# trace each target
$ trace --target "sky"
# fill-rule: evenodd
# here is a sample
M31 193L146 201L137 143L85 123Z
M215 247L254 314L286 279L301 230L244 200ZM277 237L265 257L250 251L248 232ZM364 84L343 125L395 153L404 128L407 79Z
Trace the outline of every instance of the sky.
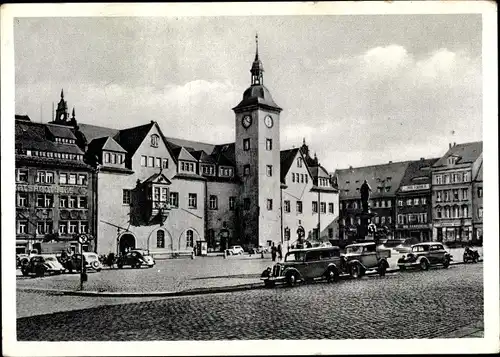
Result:
M71 110L74 106L78 122L121 129L156 120L166 136L217 144L234 142L235 119L232 108L238 104L244 91L250 84L250 69L255 53L255 33L259 34L259 55L264 67L264 83L279 106L283 108L280 119L281 150L301 146L303 138L328 170L442 156L451 142L461 143L482 140L482 70L481 15L449 15L294 16L202 17L160 17L16 18L14 22L15 82L16 114L28 114L33 121L51 121L52 103L58 103L62 87Z

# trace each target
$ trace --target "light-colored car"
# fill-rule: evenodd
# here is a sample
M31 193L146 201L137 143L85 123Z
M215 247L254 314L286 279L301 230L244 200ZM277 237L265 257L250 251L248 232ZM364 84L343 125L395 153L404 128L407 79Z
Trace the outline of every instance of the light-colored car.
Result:
M235 255L240 255L244 253L244 251L242 247L238 245L234 246L232 246L229 250L230 254Z
M404 270L408 268L418 267L422 270L427 270L432 265L443 265L444 268L448 268L452 260L452 255L447 252L441 243L433 242L425 242L423 243L416 244L411 247L411 251L407 256L403 255L398 261L398 266L400 270Z
M65 269L57 259L56 255L50 254L45 255L31 255L28 262L22 266L21 270L23 275L27 276L34 273L37 276L43 276L47 274L59 274L64 273Z
M272 267L267 268L261 275L261 280L263 280L266 287L272 287L277 283L285 283L290 286L294 285L299 281L303 281L312 280L318 278L324 278L331 282L337 281L339 277L344 271L344 260L342 259L339 246L324 248L318 248L298 249L289 251L285 256L283 262L277 263Z
M92 269L98 272L102 271L102 265L97 254L92 252L83 252L83 254L85 258L85 266L87 270Z
M377 269L380 276L384 276L386 271L389 266L387 259L391 257L391 253L390 249L378 249L374 242L367 242L363 243L359 243L346 246L346 251L344 255L347 265L347 270L353 278L359 278L363 276L367 270Z

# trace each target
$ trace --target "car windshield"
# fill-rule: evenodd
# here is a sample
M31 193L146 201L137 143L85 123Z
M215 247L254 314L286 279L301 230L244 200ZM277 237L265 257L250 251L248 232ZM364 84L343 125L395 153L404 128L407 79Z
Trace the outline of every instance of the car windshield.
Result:
M418 245L413 247L412 248L412 252L424 252L429 250L429 246L425 245Z
M87 254L85 255L86 259L91 260L91 261L98 260L98 259L97 255L93 254Z
M362 251L363 246L351 246L346 248L346 253L348 254L357 253L361 253Z
M147 256L149 255L147 251L135 251L138 255L139 257L143 256Z
M302 261L304 260L305 252L288 252L285 258L286 263L287 262L297 262Z
M52 257L44 257L44 260L48 262L56 261L56 258Z

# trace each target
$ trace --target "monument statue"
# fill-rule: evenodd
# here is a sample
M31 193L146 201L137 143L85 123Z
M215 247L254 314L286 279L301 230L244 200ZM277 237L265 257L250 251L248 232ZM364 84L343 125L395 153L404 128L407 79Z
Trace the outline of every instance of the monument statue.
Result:
M369 212L368 205L371 189L366 179L364 181L360 188L361 196L362 209L363 213L367 213Z

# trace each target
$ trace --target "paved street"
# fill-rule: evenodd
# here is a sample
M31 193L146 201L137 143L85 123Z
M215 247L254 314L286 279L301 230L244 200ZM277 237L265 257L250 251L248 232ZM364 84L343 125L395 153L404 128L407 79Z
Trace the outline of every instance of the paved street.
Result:
M206 340L239 339L344 339L367 338L434 338L446 336L458 329L483 320L483 268L481 264L452 266L448 269L437 268L424 272L419 271L391 274L383 278L377 276L364 278L360 280L346 280L335 284L317 283L290 288L263 289L223 294L204 295L98 307L17 319L18 340L51 340L55 341L88 340Z

